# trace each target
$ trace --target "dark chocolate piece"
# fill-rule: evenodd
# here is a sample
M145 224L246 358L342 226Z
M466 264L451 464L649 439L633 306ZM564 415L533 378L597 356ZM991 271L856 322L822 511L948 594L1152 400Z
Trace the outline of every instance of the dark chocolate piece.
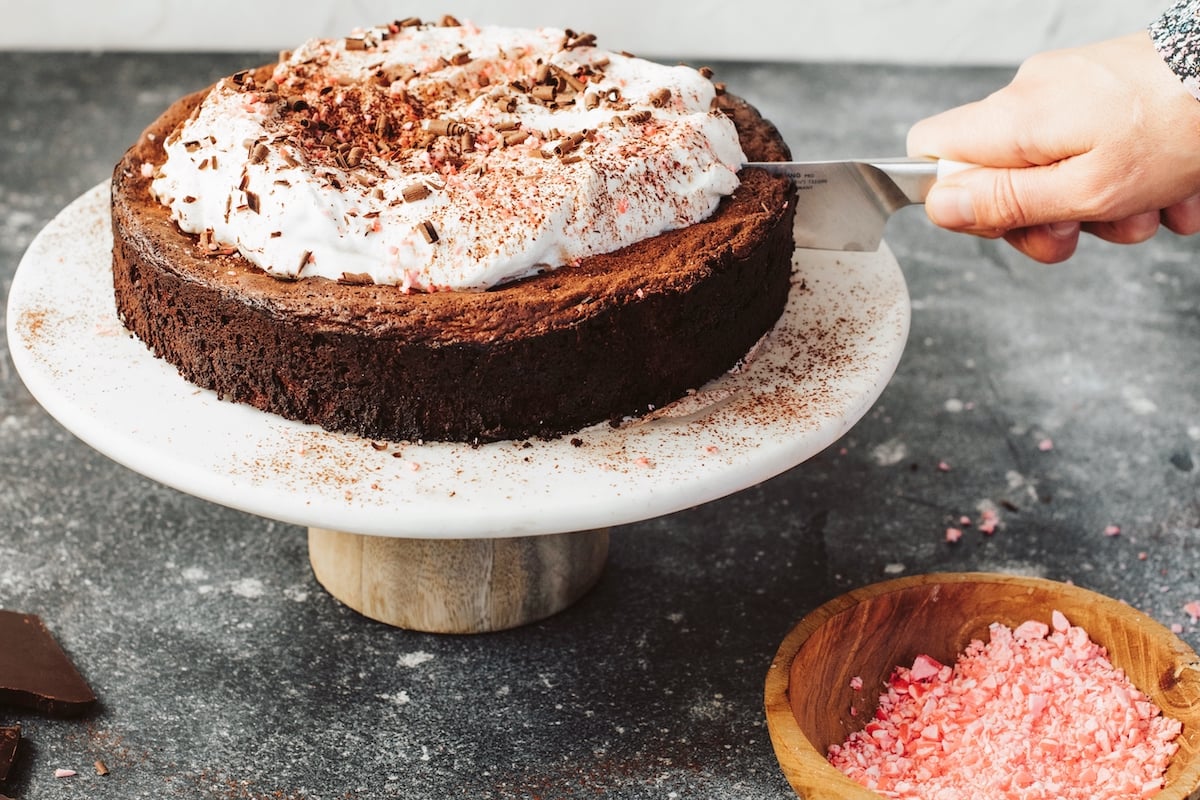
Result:
M0 610L0 640L4 645L0 650L0 704L32 709L51 716L72 717L86 713L95 703L95 695L38 616Z
M16 760L21 731L20 725L9 727L0 727L0 783L6 781Z

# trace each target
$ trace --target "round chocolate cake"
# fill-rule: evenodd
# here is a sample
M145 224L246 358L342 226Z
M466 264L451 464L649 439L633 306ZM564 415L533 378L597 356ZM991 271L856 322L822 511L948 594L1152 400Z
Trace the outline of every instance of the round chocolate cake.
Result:
M548 57L514 45L485 58L474 38L480 29L403 21L307 49L178 101L148 128L115 168L112 185L113 273L117 309L125 325L188 380L228 399L307 423L381 440L486 441L562 434L661 407L732 368L773 325L786 305L791 279L793 188L789 179L738 166L743 161L783 160L790 156L776 129L747 103L714 87L702 125L732 123L739 151L696 166L676 146L655 150L654 137L680 139L665 114L702 90L652 84L640 108L634 83L623 78L624 94L605 83L620 56L598 52L587 36L536 32L555 43ZM221 137L191 130L218 89L245 108L256 127L220 133L235 139L241 162L208 147ZM434 60L424 50L384 63L383 51L431 33L459 48ZM324 67L375 51L367 79L339 77ZM689 187L728 180L730 187L699 212ZM624 163L659 170L614 182L611 169ZM296 205L319 190L334 198L299 216ZM465 95L476 110L447 111L442 95ZM482 261L506 273L484 279L460 264ZM647 235L644 222L661 208L670 218ZM586 114L586 124L570 127L559 109ZM397 177L387 171L407 160L409 171ZM464 194L470 201L465 212L450 204ZM195 182L172 182L187 167ZM334 234L317 230L331 218ZM400 238L379 244L392 229Z

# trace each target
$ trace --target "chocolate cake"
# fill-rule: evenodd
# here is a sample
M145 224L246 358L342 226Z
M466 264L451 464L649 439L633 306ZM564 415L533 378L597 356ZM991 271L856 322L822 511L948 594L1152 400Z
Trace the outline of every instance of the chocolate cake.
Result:
M178 142L180 126L197 112L208 91L181 98L150 126L116 166L112 182L113 276L118 312L127 327L188 380L236 401L300 421L380 440L486 441L563 434L665 405L732 368L772 326L785 307L791 279L793 188L789 179L750 169L739 170L737 186L704 219L554 266L538 263L524 273L481 290L414 285L407 270L398 286L345 267L337 278L307 273L315 259L306 250L295 274L274 274L207 230L188 234L151 187L166 158L164 143ZM732 120L745 161L784 160L790 155L776 129L744 101L717 88L712 113ZM328 179L350 184L353 162L390 156L373 143L324 135L327 150L299 138L317 132L309 125L288 141L313 160L326 153ZM277 64L232 79L281 114L311 113L310 105L273 94L286 88ZM409 151L441 147L436 135L454 135L453 147L499 160L505 141L488 151L450 124L404 145ZM652 123L612 93L587 105L612 104L613 127ZM440 163L441 175L467 174L466 156L457 150ZM536 158L572 159L543 132ZM506 83L531 97L554 97L532 79ZM552 75L563 94L595 77L581 72L566 81ZM400 135L377 115L368 132L386 139ZM264 141L246 141L249 165L266 158ZM259 196L246 188L249 166L243 172L244 203L258 214ZM417 227L434 248L438 231L427 221ZM576 143L583 160L589 153L591 130ZM453 189L429 182L418 194ZM346 49L374 46L370 37Z

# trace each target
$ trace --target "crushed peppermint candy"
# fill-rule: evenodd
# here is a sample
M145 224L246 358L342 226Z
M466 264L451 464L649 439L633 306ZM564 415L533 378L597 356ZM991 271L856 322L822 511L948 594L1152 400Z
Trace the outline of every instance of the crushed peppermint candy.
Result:
M1183 607L1183 609L1193 622L1200 620L1200 601L1193 600L1186 603Z
M989 509L985 509L982 513L980 521L978 525L978 530L985 535L990 535L994 534L999 523L999 515L995 510Z
M1093 800L1101 786L1106 800L1151 797L1163 787L1166 768L1177 749L1181 723L1166 716L1109 661L1106 650L1055 610L1050 626L1032 619L1013 629L998 623L990 625L990 642L973 641L951 667L923 654L917 657L911 668L896 667L871 721L842 744L829 747L829 761L846 775L886 797L916 800L959 800L964 797L1017 798L1024 800Z

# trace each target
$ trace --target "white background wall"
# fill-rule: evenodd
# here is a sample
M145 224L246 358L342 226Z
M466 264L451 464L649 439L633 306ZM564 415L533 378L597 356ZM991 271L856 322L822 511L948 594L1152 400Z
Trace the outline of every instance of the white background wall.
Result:
M111 49L269 51L288 48L311 36L343 36L355 27L411 16L438 20L446 11L477 23L566 27L597 34L600 45L649 57L880 61L916 63L1014 64L1038 50L1084 43L1143 28L1170 0L773 0L607 0L595 3L558 3L528 0L452 0L448 2L245 0L0 0L0 49Z

